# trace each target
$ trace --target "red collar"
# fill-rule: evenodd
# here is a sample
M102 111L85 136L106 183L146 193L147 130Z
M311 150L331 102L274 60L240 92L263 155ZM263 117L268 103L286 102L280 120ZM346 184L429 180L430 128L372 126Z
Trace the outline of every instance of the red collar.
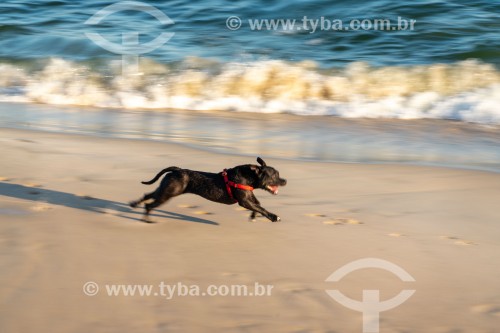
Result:
M227 169L224 169L222 173L223 178L226 185L226 188L229 195L234 201L235 199L232 193L231 187L243 190L253 191L254 189L252 186L235 183L231 181L229 181L227 173Z

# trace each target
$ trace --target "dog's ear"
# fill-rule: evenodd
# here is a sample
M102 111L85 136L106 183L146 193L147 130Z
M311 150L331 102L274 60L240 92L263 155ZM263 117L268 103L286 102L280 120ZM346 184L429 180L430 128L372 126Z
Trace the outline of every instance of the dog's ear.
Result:
M263 159L259 157L258 156L257 161L261 166L265 167L266 165L265 161Z
M255 165L251 165L250 168L253 171L258 175L260 174L261 170L259 166Z

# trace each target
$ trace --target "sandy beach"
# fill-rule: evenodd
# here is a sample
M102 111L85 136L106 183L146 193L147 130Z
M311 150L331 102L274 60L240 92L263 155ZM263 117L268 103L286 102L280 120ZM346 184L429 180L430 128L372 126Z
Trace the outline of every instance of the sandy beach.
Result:
M4 0L0 10L0 333L493 333L500 333L500 38L498 20L500 1L324 1L320 0L260 1L50 1ZM250 221L251 212L239 206L214 203L192 194L176 197L152 212L150 222L143 218L144 207L129 207L160 184L142 185L168 166L215 173L240 165L256 164L260 156L288 182L275 196L279 180L253 192L276 224L260 216ZM224 188L209 193L228 200ZM264 170L246 167L250 178ZM222 175L211 178L223 188ZM250 184L228 173L232 181Z
M282 223L271 223L262 218L249 223L249 213L236 206L219 205L192 195L178 196L154 214L154 224L140 222L142 211L129 209L126 203L152 189L140 183L170 165L199 170L218 172L227 167L255 162L255 158L211 153L174 144L1 129L0 134L0 230L0 332L362 332L362 313L344 307L329 296L325 290L337 289L352 299L361 300L363 289L380 290L381 300L391 299L403 289L415 289L414 295L401 305L380 314L380 332L497 332L500 321L500 291L499 287L500 237L498 201L500 197L500 174L443 168L391 165L343 164L289 161L262 156L289 181L277 197L256 189L256 194L266 209L281 215ZM107 285L156 285L164 284L206 287L212 285L272 285L272 294L263 296L176 296L168 299L162 295L108 295ZM390 272L369 268L353 272L338 282L324 281L335 271L348 263L363 258L379 258L398 265L414 278L415 282L404 282ZM100 286L95 296L86 296L83 287L89 281Z

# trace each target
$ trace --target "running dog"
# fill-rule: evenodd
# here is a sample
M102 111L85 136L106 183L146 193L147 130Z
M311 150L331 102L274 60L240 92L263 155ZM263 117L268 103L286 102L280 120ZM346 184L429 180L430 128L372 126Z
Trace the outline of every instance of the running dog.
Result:
M228 205L236 203L251 211L250 220L254 220L257 212L273 222L280 222L280 217L264 209L253 193L253 189L264 189L274 195L278 194L278 188L287 184L286 179L280 178L278 170L266 165L264 160L258 157L257 162L261 165L242 165L227 169L219 173L211 173L178 168L174 166L166 168L159 172L152 180L142 183L148 185L155 183L162 175L166 174L159 186L155 191L145 194L141 199L130 202L130 207L135 208L144 201L152 201L145 204L144 221L149 222L149 216L150 212L170 199L185 193L192 193L212 201Z

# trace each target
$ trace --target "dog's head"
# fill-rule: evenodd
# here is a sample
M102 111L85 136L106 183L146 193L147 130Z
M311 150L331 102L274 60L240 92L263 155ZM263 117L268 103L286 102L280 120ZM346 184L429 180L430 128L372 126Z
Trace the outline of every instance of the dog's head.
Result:
M278 194L278 190L279 186L285 186L287 183L286 179L280 178L278 171L272 167L266 165L265 161L258 156L257 161L261 166L253 165L251 166L252 170L256 172L258 179L256 187L266 190L274 195Z

